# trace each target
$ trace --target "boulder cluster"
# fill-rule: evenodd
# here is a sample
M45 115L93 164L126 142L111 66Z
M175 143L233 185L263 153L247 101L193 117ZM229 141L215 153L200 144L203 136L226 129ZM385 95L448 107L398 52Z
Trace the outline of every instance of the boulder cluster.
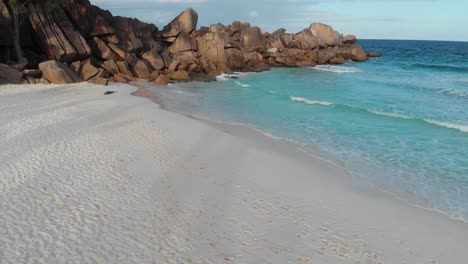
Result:
M21 39L26 58L14 63L10 62L13 39L0 40L0 63L0 82L12 83L53 83L64 84L85 81L105 85L109 82L119 82L126 83L140 79L150 80L162 85L172 82L187 81L206 81L215 80L215 75L237 71L263 71L276 66L298 67L322 64L342 64L349 60L358 61L365 61L368 57L362 47L356 44L356 37L352 35L343 36L328 25L316 23L298 33L291 34L280 28L271 34L247 23L236 21L229 25L218 24L197 28L198 14L190 8L183 12L162 29L158 29L155 25L142 22L137 19L115 16L109 12L91 4L88 0L66 0L65 5L50 12L43 12L32 4L28 4L27 21L21 28ZM3 34L12 22L8 9L4 8L0 15L0 33ZM7 6L6 0L0 0L0 5Z

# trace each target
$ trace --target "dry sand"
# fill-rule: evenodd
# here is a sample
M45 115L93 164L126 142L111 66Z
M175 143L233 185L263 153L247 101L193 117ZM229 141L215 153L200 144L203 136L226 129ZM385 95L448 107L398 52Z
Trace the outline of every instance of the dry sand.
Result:
M0 263L352 263L405 263L410 264L427 263L468 264L468 224L452 220L441 214L414 207L376 190L359 180L351 179L344 169L322 159L307 156L294 146L248 131L241 136L231 128L219 129L200 121L160 109L158 105L146 99L129 95L137 89L126 85L103 87L86 84L63 86L0 86ZM117 90L116 94L104 96L105 90Z

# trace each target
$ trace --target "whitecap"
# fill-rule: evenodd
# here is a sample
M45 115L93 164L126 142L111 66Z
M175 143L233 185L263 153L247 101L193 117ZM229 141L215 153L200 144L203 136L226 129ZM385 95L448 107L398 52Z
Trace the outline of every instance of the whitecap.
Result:
M328 65L319 65L310 68L320 71L324 71L338 73L355 73L362 72L360 69L353 67L340 66Z
M252 85L242 83L238 81L235 81L236 84L242 87L249 87Z
M461 125L457 124L450 123L437 121L433 120L425 119L424 121L431 124L443 127L459 130L459 131L468 133L468 126Z
M331 102L321 101L311 100L306 98L293 96L290 96L290 100L297 102L300 102L311 105L316 105L329 106L335 104Z
M460 79L456 80L456 82L467 83L468 83L468 78L463 78L465 79Z
M370 113L378 115L382 115L384 116L396 118L409 119L415 119L415 118L403 115L392 113L383 112L375 111L368 110Z
M278 92L273 90L269 90L268 92L272 94L278 94Z
M443 89L438 92L445 95L453 96L462 97L468 97L468 91L452 89Z

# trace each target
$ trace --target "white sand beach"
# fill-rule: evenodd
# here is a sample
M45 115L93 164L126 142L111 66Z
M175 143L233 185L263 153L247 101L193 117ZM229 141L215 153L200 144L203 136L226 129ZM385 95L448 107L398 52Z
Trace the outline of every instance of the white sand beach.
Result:
M151 100L130 95L137 89L127 85L95 86L88 83L62 86L0 86L0 263L351 263L462 264L468 262L468 223L449 219L446 215L412 206L350 177L343 168L319 158L309 157L292 145L252 132L237 132L227 127L222 129L182 115L164 110ZM104 96L105 90L116 90L115 94Z

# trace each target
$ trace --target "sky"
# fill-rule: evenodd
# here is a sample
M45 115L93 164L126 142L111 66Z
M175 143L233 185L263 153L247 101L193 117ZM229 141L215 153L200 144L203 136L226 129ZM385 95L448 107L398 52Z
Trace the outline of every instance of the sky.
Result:
M354 34L362 39L400 39L468 41L468 0L238 0L234 1L220 0L90 0L93 4L110 11L115 15L134 17L146 22L152 23L161 28L168 23L181 12L191 6L199 15L199 21L198 26L207 26L220 22L224 24L229 24L236 20L249 22L260 27L265 31L271 32L279 28L284 28L291 33L300 31L315 22L322 22L330 25L340 32L346 34Z

